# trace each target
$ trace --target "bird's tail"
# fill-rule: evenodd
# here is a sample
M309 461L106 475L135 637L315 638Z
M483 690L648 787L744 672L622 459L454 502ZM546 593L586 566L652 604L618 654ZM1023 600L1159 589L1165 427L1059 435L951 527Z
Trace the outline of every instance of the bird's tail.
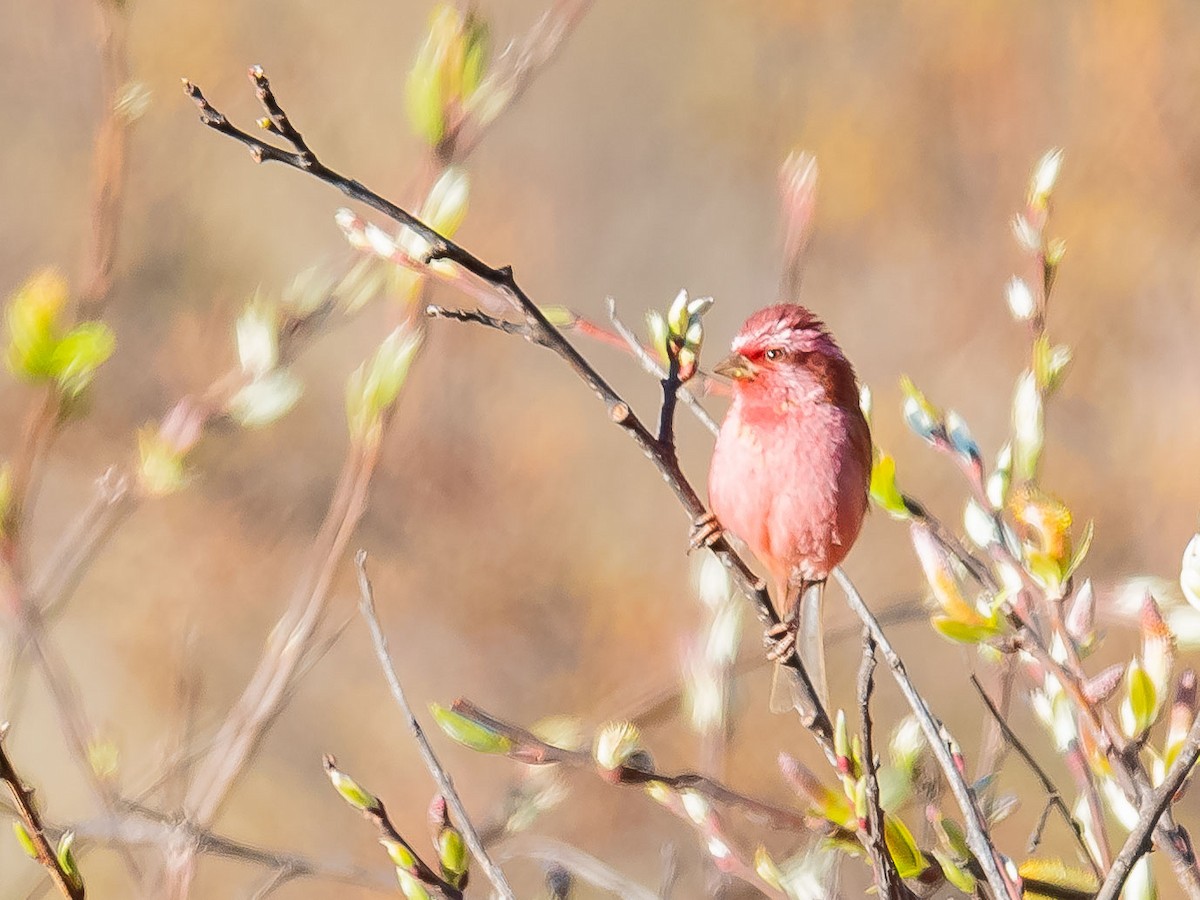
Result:
M805 583L800 587L795 622L797 631L796 649L817 697L824 707L828 708L828 693L825 660L823 617L824 582ZM790 712L796 709L806 716L815 713L806 700L796 671L778 662L775 667L770 698L770 707L773 712Z

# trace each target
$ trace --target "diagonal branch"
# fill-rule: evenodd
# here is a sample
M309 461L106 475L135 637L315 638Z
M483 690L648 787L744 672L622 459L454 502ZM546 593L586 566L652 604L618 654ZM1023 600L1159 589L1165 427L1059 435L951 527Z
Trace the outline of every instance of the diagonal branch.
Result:
M1094 900L1117 900L1132 868L1150 848L1152 840L1162 818L1173 802L1200 755L1200 718L1196 719L1178 756L1160 785L1146 797L1139 811L1139 820L1115 860ZM1177 828L1171 830L1170 839L1178 854L1195 866L1195 853L1183 829Z
M58 856L50 845L34 801L33 790L25 786L2 746L5 728L0 728L0 780L7 786L24 826L24 832L32 845L37 860L47 872L52 882L62 895L70 900L83 900L85 892L82 882L66 870Z
M471 852L479 862L498 893L508 900L515 900L514 895L502 871L488 854L454 786L451 778L437 758L404 693L388 649L387 642L376 612L373 589L366 571L366 552L360 549L355 557L360 595L360 610L370 630L375 653L383 669L392 695L403 714L418 746L422 758L455 817L455 822Z
M457 244L441 235L404 209L355 181L325 166L304 143L290 151L271 145L237 128L208 102L199 88L185 79L184 90L198 107L202 124L245 145L258 162L277 162L304 171L411 230L430 245L426 261L448 260L492 287L522 316L534 339L556 353L603 402L613 422L626 432L659 470L690 518L695 522L709 514L703 501L685 476L672 450L664 447L609 384L547 318L517 283L511 267L493 268ZM763 580L756 575L722 535L717 537L709 546L731 573L740 590L750 599L761 622L768 628L780 624ZM782 662L795 670L809 710L804 722L830 759L834 757L831 720L798 656L794 653ZM273 122L281 114L262 69L254 66L249 74Z

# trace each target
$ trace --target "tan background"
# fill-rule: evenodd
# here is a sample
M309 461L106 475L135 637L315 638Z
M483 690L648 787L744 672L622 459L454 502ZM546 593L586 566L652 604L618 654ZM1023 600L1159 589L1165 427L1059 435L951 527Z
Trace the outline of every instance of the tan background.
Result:
M1020 260L1007 228L1033 161L1050 145L1067 148L1054 228L1069 244L1050 321L1053 336L1075 347L1077 362L1051 410L1045 481L1098 528L1088 572L1102 584L1142 571L1173 577L1198 510L1200 275L1200 12L1182 0L1131 2L605 2L594 8L555 64L484 142L473 162L472 213L459 236L488 261L511 262L534 298L602 316L605 295L616 297L632 322L683 287L718 298L707 329L712 354L777 285L776 168L792 147L815 151L822 167L819 219L802 299L827 319L877 396L877 439L898 455L903 484L955 522L962 486L902 428L895 380L906 371L935 399L964 413L989 456L1006 435L1008 395L1024 351L1024 333L1007 319L1001 285ZM403 679L420 702L464 695L519 723L568 711L596 724L678 678L678 644L700 619L684 552L687 524L655 473L557 360L517 340L443 323L410 380L363 531ZM409 184L422 153L403 116L403 77L425 24L426 3L134 0L131 8L133 71L153 94L130 147L130 182L112 314L120 349L97 381L91 418L71 428L54 452L33 526L35 555L46 553L107 464L130 457L134 430L232 362L231 319L255 287L278 291L300 267L343 254L332 191L289 170L253 167L240 148L200 127L177 84L184 73L244 124L257 114L242 72L261 62L299 125L327 162L397 196ZM124 783L133 790L152 780L177 710L182 634L193 628L204 687L200 730L213 728L246 679L324 509L344 449L343 380L382 332L378 310L319 340L299 363L308 391L295 413L265 433L216 432L195 455L195 482L184 495L144 506L111 543L57 628L94 715L121 746ZM381 864L369 830L329 790L318 765L325 750L391 802L399 826L420 837L430 784L388 698L360 622L307 679L219 819L223 832L272 847ZM98 91L91 9L83 0L7 1L0 33L0 280L6 293L42 264L79 272ZM644 798L577 778L574 797L534 829L575 843L649 886L658 883L660 843L677 841L686 878L680 896L697 890L698 852L689 832ZM811 743L794 721L768 716L761 672L740 682L729 781L746 790L787 799L773 764L779 748L810 755ZM56 822L90 815L88 801L36 681L10 743ZM918 623L895 631L916 679L970 748L981 712L963 680L973 658ZM876 514L848 566L876 608L912 595L920 584L903 529ZM470 807L494 809L514 765L438 743ZM655 388L620 354L593 346L587 351L642 410L653 410ZM225 862L204 863L194 897L243 896L260 875ZM647 736L664 769L695 765L696 743L675 721ZM497 36L517 34L538 14L538 0L483 2ZM28 391L0 378L0 456L11 452ZM103 851L84 858L94 897L122 896L116 858ZM0 898L25 896L33 871L0 840ZM702 480L711 441L689 421L681 432L688 472ZM1017 853L1039 805L1033 796L999 840ZM1013 721L1059 778L1049 744L1022 708ZM832 663L835 691L848 703L856 640ZM297 882L279 897L353 896L353 892ZM351 612L352 580L342 572L334 615ZM894 723L899 700L885 684L879 719ZM531 892L537 867L511 866L520 891ZM1016 767L1012 785L1033 790Z

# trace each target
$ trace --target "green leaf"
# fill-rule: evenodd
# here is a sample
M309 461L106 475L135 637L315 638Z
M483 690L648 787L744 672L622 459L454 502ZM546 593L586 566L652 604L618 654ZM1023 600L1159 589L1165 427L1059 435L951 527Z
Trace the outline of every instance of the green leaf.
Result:
M431 896L419 879L404 869L397 868L397 877L403 894L407 900L432 900Z
M377 431L383 414L394 404L422 341L421 334L400 328L393 331L382 343L371 359L363 363L349 378L347 384L347 418L352 439L366 440Z
M75 859L72 848L75 838L74 832L67 830L61 835L56 851L56 856L59 866L67 880L77 889L83 888L83 880Z
M27 855L32 859L37 859L38 853L35 845L31 837L23 824L15 820L12 824L14 834L19 844Z
M1157 693L1152 679L1139 660L1135 659L1129 666L1126 677L1127 697L1121 708L1121 722L1127 736L1133 738L1140 736L1153 724L1157 707Z
M335 767L331 758L327 757L325 763L326 772L333 786L346 802L353 807L361 811L377 810L379 806L378 799L349 776Z
M910 831L898 818L888 815L885 819L884 828L887 847L901 878L916 878L928 867L928 862L918 847Z
M1080 566L1088 554L1094 535L1094 520L1088 520L1074 552L1064 571L1063 577L1064 581L1070 578Z
M53 359L61 328L60 320L68 299L68 288L65 279L54 270L43 270L30 277L10 299L7 310L7 321L9 334L8 365L15 375L26 380L42 380L54 376Z
M976 879L966 869L959 866L944 852L936 849L931 852L942 868L943 873L948 881L959 890L968 895L974 895L976 887Z
M910 512L896 481L896 463L894 458L887 454L881 454L872 467L870 486L871 499L894 518L901 520L910 518Z
M435 703L431 703L430 708L434 718L445 734L462 745L479 752L497 754L505 754L511 751L514 745L511 739L464 715Z
M1067 865L1062 859L1033 858L1020 863L1018 871L1025 884L1025 898L1052 898L1062 896L1062 892L1069 891L1085 895L1094 894L1099 888L1099 883L1091 872Z
M443 877L452 884L458 886L461 882L468 869L468 857L465 843L462 835L455 827L443 828L438 836L437 849Z
M966 644L978 644L1000 634L1001 628L996 620L984 620L978 623L974 622L965 622L945 616L938 616L933 618L931 623L936 630L945 637L953 641Z
M74 328L57 343L51 355L51 373L64 393L69 396L76 396L89 384L98 368L109 358L115 347L115 336L105 324L98 322L82 322Z

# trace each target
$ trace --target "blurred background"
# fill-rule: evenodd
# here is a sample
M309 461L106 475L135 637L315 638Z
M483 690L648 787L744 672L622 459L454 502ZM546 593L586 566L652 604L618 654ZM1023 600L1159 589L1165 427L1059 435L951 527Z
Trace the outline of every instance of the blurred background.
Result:
M471 158L471 210L457 238L488 262L512 264L531 297L603 320L608 295L635 326L682 288L718 301L705 322L708 360L721 352L747 314L776 298L781 252L776 173L792 149L814 152L821 172L816 224L801 299L827 321L875 395L875 439L897 456L902 484L953 525L961 520L961 479L905 430L899 414L899 374L965 416L989 459L1008 434L1012 382L1026 363L1027 336L1005 309L1003 283L1024 263L1009 230L1034 162L1052 145L1067 150L1050 230L1068 243L1050 314L1050 333L1076 352L1069 378L1048 409L1044 483L1097 528L1087 568L1105 602L1129 575L1175 576L1200 505L1199 335L1200 331L1200 10L1183 0L844 3L609 0L592 8L527 93L489 132ZM706 620L686 550L688 522L658 476L561 361L527 343L478 328L438 321L404 391L359 537L371 555L377 597L401 677L418 707L463 696L518 724L569 712L590 727L632 714L680 682L682 649ZM52 449L29 530L32 560L45 560L107 466L136 459L136 431L236 363L232 323L255 290L276 294L308 265L340 265L349 253L331 214L345 202L330 189L289 169L253 166L242 147L201 127L178 82L187 75L229 116L247 126L259 115L244 69L260 62L295 121L325 162L390 196L406 197L428 154L404 115L404 79L427 28L428 3L133 0L127 6L130 73L150 98L127 143L128 177L109 313L118 350L96 379L88 415L68 427ZM132 794L155 782L184 717L180 680L199 684L192 733L202 745L241 691L306 559L345 454L344 380L387 332L385 303L311 341L295 364L306 391L295 411L264 431L216 427L192 454L187 490L140 505L99 555L53 630L93 719L120 752L119 780ZM386 800L400 830L421 837L432 785L391 699L359 619L305 678L215 821L219 832L261 846L387 870L371 831L331 790L319 766L325 752ZM6 295L43 265L80 278L89 227L92 139L103 111L95 9L85 0L9 3L0 40L0 282ZM703 891L706 860L691 830L644 797L573 774L570 797L530 829L577 846L645 886L659 883L664 843L677 846L683 898ZM767 713L768 670L759 667L736 680L722 777L740 790L789 802L775 762L779 750L819 759L797 720ZM33 675L7 745L56 824L89 819L95 806L64 744L45 688ZM969 752L977 746L983 711L965 679L978 658L917 621L892 628L913 677ZM922 581L904 527L874 514L846 567L875 609L920 600ZM517 765L464 750L433 736L471 811L493 820ZM651 719L644 736L663 770L700 767L701 746L676 707ZM658 388L625 354L579 337L580 346L641 413L654 416ZM265 873L248 865L204 857L193 897L250 897ZM545 0L480 0L498 48L536 21ZM1042 806L1028 773L1010 761L1004 784L1029 799L996 837L1017 852ZM92 897L129 896L120 857L100 847L82 857ZM0 458L13 454L32 390L0 378ZM0 842L0 898L26 897L38 874L12 842ZM860 644L853 630L830 658L835 705L850 704ZM680 448L688 473L702 485L712 438L682 414ZM1055 778L1067 779L1039 725L1018 705L1011 720ZM334 582L331 621L352 616L356 591L349 562ZM278 897L368 896L350 888L297 879ZM903 706L881 671L877 721L890 730ZM533 896L542 878L537 862L508 865L519 894ZM743 655L759 653L758 625L747 615ZM834 589L828 604L835 628L851 620ZM472 303L441 287L432 299L452 306ZM1132 645L1112 618L1113 655ZM846 895L859 891L860 866L849 865ZM1059 822L1046 840L1068 847Z

